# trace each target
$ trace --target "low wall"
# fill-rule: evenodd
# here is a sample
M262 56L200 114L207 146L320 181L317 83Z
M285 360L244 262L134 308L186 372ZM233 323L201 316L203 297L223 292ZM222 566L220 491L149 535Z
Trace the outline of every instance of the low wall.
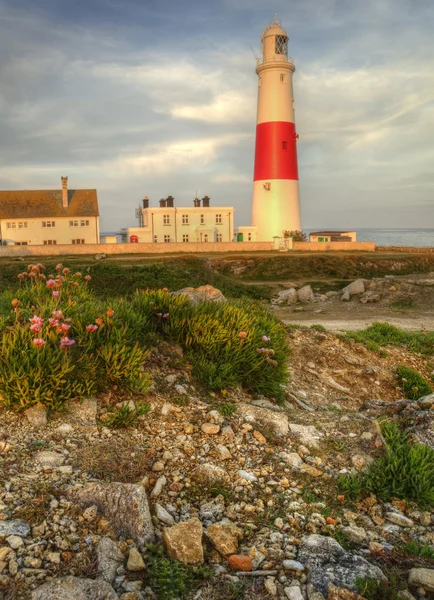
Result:
M296 251L318 252L331 251L352 251L375 252L376 246L374 242L293 242L293 250Z
M396 253L400 252L407 253L417 253L419 254L434 253L434 247L414 247L392 246L377 246L375 251L384 252L391 252Z
M54 256L77 255L87 255L104 254L111 255L134 254L210 253L217 252L247 252L270 251L274 249L274 244L270 242L194 242L184 243L151 243L101 244L67 245L0 246L0 257Z

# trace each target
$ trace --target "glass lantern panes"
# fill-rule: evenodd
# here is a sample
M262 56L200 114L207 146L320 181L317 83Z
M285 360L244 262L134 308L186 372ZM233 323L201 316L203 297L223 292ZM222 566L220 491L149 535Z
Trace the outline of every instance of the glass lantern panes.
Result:
M287 56L288 56L288 37L286 36L281 35L277 35L275 39L275 54L281 54Z

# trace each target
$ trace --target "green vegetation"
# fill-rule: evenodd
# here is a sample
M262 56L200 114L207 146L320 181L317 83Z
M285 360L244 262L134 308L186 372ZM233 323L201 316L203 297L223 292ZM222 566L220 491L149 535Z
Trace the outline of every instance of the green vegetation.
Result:
M315 330L321 333L326 333L327 331L327 330L323 325L319 324L314 324L310 326L310 330L311 329Z
M222 403L218 405L217 409L220 414L225 417L229 416L234 413L236 409L236 405L233 403L228 402L226 403Z
M420 353L424 355L434 355L434 332L413 332L405 331L387 323L376 322L366 329L357 332L351 331L347 331L347 337L361 343L375 342L379 346L399 346L408 348L410 351Z
M397 424L390 422L382 422L381 429L387 445L385 454L370 464L366 473L352 474L338 478L338 488L346 494L350 500L355 500L364 492L372 492L383 501L387 501L394 497L401 498L428 507L434 506L434 448L421 444L414 444L410 442L406 433L400 429Z
M398 600L402 597L400 593L405 589L404 586L399 584L396 577L391 576L387 582L383 580L379 581L373 578L357 578L354 582L358 592L367 600Z
M130 406L127 402L123 402L121 406L108 414L108 418L104 422L107 426L115 429L133 427L137 425L141 416L148 414L152 408L147 402L139 402L135 403L134 407Z
M414 556L431 560L434 560L434 547L432 547L427 544L422 545L417 542L412 540L403 547L403 551Z
M348 550L355 546L353 545L344 531L340 529L338 529L333 533L333 538L339 543L341 547L347 550Z
M401 365L396 368L396 373L403 390L406 398L416 400L421 397L432 393L432 388L424 378L415 370L404 365Z
M157 593L158 600L174 600L178 598L185 598L198 587L203 582L212 578L214 574L213 570L207 566L188 567L177 561L164 556L164 547L154 544L147 545L148 555L149 577L152 587Z
M415 302L413 298L409 296L400 299L390 304L390 307L394 309L401 310L407 310L411 309L415 307Z
M21 286L14 295L7 291L0 295L0 393L6 406L21 410L39 402L51 409L60 409L66 400L88 397L109 388L144 394L150 385L150 379L143 369L151 347L161 338L182 344L195 376L206 388L217 391L240 385L259 393L279 399L283 396L283 385L288 380L287 361L289 350L284 326L261 305L249 300L237 300L221 304L206 302L194 307L185 296L172 296L166 291L137 291L130 299L120 298L106 302L97 298L89 287L90 276L83 277L81 273L72 273L61 265L56 266L57 275L46 275L43 265L34 265L19 276ZM124 410L114 419L117 424L135 417Z

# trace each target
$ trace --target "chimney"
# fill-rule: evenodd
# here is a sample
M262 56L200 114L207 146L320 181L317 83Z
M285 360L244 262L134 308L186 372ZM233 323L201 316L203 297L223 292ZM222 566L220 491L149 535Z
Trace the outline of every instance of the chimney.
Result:
M202 206L205 207L209 207L210 205L210 198L207 196L206 196L202 198Z
M142 201L143 205L143 209L145 209L149 208L149 197L147 196L145 196Z
M168 196L166 200L166 206L169 207L174 207L174 197L172 196Z
M68 190L67 185L68 179L67 175L66 177L61 176L62 188L62 207L64 208L68 208Z
M196 197L194 200L194 207L200 207L200 199Z
M166 200L164 199L160 199L159 201L160 207L166 207Z

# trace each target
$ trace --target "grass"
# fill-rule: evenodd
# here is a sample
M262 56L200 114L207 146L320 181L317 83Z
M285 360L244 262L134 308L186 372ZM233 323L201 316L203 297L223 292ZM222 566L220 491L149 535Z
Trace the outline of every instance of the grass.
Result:
M310 330L311 329L315 330L321 333L327 333L327 330L323 325L319 324L314 324L310 326Z
M421 397L431 394L433 390L425 378L420 375L417 371L404 365L399 365L395 371L406 398L413 400L417 400Z
M46 518L52 500L59 497L60 493L53 485L45 481L41 481L36 485L32 486L28 493L28 497L22 497L21 499L23 503L17 507L14 513L14 517L18 518L30 523L32 525L38 525Z
M388 582L381 580L379 581L373 578L356 578L354 582L358 592L367 600L400 600L403 587L395 577L390 577Z
M390 308L392 308L398 310L407 310L411 309L415 307L415 302L413 298L409 296L400 299L390 304Z
M236 409L236 405L234 403L226 402L227 403L222 403L218 405L217 409L220 414L225 417L227 417L234 413Z
M73 458L73 462L76 466L85 471L94 478L101 480L128 483L135 483L142 480L146 473L150 471L155 460L154 454L146 452L144 448L139 447L135 441L127 439L117 438L116 442L109 441L90 446L84 446L78 450Z
M105 419L104 424L108 427L115 429L133 427L137 426L141 417L149 413L152 407L146 402L136 402L134 408L131 408L128 403L124 402L121 406L108 414L108 418Z
M413 352L419 353L427 356L434 355L434 332L411 332L400 329L388 323L375 322L371 326L364 330L347 332L347 337L361 343L374 342L380 346L393 346L404 347Z
M414 540L409 542L403 547L403 551L408 554L418 557L428 559L434 561L434 547L430 546L427 544L420 544Z
M355 500L364 492L373 492L380 500L387 501L394 497L417 503L422 506L434 507L434 448L421 444L414 444L409 441L407 434L400 429L395 423L385 422L380 425L387 445L385 454L370 464L367 472L343 477L338 479L338 487L347 494L349 498Z

